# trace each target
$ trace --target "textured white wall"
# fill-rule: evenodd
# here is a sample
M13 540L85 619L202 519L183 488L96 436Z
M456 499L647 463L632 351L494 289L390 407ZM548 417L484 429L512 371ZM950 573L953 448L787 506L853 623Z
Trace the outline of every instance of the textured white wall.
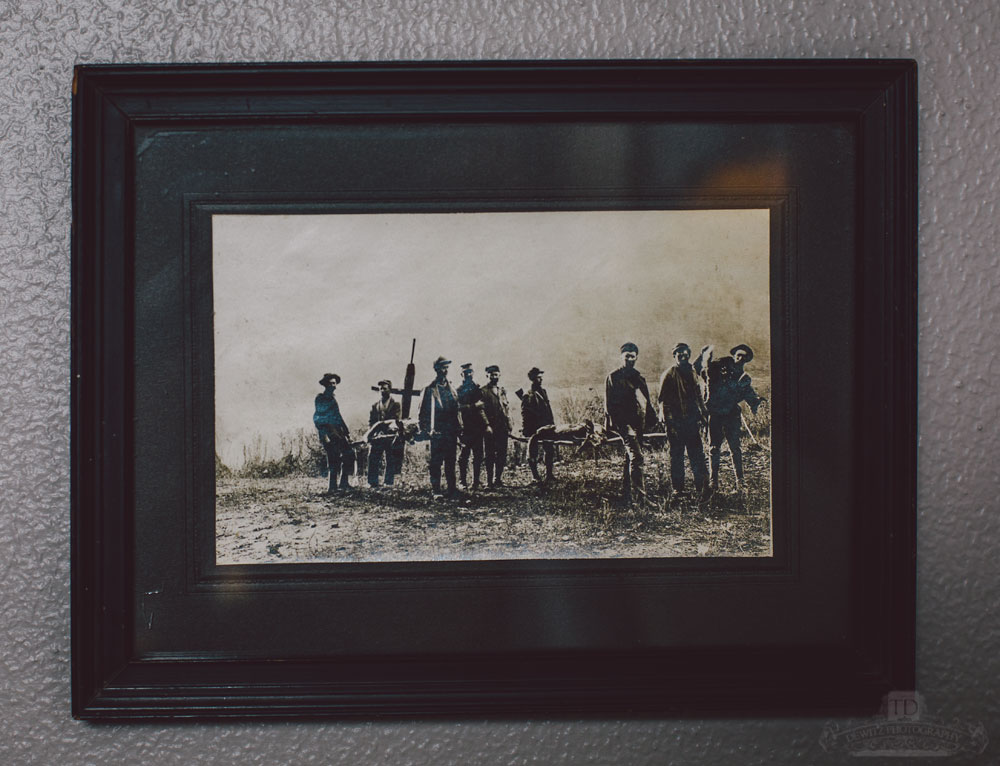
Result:
M0 0L0 511L0 762L10 764L559 763L590 764L846 763L851 759L820 750L821 720L258 724L92 726L69 718L69 466L68 443L70 147L70 68L81 62L626 57L911 57L919 61L921 102L919 563L918 680L929 707L941 717L983 722L994 741L979 762L1000 758L999 559L991 548L999 539L998 400L995 319L1000 308L997 261L1000 20L995 0L923 1L690 0L671 2L592 0L389 0L361 3L344 0L246 0L235 4L203 0Z

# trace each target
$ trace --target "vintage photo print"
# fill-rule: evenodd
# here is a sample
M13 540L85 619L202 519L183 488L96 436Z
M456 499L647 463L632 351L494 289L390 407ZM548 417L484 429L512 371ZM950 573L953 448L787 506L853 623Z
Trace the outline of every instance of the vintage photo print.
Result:
M530 559L771 556L771 439L770 212L765 209L213 215L216 510L216 555L219 564Z

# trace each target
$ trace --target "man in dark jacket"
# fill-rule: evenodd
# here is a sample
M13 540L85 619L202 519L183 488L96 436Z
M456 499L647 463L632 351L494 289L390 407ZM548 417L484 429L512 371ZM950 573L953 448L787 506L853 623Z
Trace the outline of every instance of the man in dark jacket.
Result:
M491 488L503 486L502 475L505 467L509 435L512 429L509 413L509 404L505 389L499 385L500 369L497 365L490 365L485 369L490 381L481 387L484 410L492 433L487 433L485 440L485 460L487 476L487 486Z
M635 368L638 352L636 344L630 342L621 345L622 366L610 373L606 379L605 404L607 427L622 437L625 450L625 461L623 469L623 500L627 505L632 502L634 493L640 500L645 499L643 470L644 458L641 445L641 439L647 425L655 420L647 384L643 377Z
M344 491L350 489L349 478L354 469L355 455L348 428L341 415L334 392L341 379L339 375L327 372L318 383L324 388L322 393L316 395L314 402L314 424L318 432L321 443L326 453L329 472L329 492Z
M745 490L741 443L742 412L740 408L740 401L747 401L755 413L762 400L753 390L748 375L742 375L733 356L723 356L715 361L712 346L705 346L693 366L707 383L706 405L709 418L709 428L711 483L713 491L718 490L718 479L721 460L721 446L724 439L729 444L736 481L736 492L742 494ZM740 382L746 376L746 382Z
M421 432L428 434L430 438L430 454L429 473L434 499L442 499L441 474L443 465L449 497L456 495L456 479L455 472L457 444L461 426L457 393L446 378L451 361L439 356L434 363L435 379L423 390L418 419Z
M708 417L701 389L690 361L691 349L686 343L678 343L673 350L675 364L666 370L661 378L657 399L662 409L662 419L666 427L669 446L671 484L675 493L683 493L685 484L684 455L686 450L693 474L696 489L702 494L708 487L708 473L701 435L701 430Z
M547 393L542 386L544 371L534 366L527 374L531 384L530 390L525 394L519 389L517 393L521 397L522 433L529 437L537 431L542 426L554 424L554 419ZM545 480L549 482L553 477L555 447L550 443L544 442L540 445L544 455L546 474ZM528 460L529 466L535 479L540 480L537 468L538 456L536 447L534 453L529 449Z
M397 467L395 454L398 446L394 441L384 439L371 442L368 463L368 482L370 487L378 487L384 457L385 469L384 481L386 486L393 485ZM400 403L391 396L391 380L380 380L378 384L380 395L380 399L372 405L369 420L369 428L380 422L400 420L402 416Z
M462 364L463 381L457 391L462 424L461 445L459 456L459 480L463 489L467 489L468 464L470 452L473 458L473 490L480 489L481 472L484 455L485 439L492 434L489 422L485 413L483 397L480 387L473 381L472 363Z
M737 344L730 352L734 360L735 377L741 394L741 401L746 401L755 415L760 405L766 402L766 398L759 396L753 388L751 376L745 372L745 366L753 360L754 354L752 348L745 344Z

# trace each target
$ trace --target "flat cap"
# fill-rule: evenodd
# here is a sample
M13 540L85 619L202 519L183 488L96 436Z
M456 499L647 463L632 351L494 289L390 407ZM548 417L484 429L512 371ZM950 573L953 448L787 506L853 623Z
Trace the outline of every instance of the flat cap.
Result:
M527 372L527 377L532 380L533 380L539 375L545 372L537 367L533 367Z
M620 349L621 353L631 352L638 353L638 348L636 344L631 342L627 342L622 345Z

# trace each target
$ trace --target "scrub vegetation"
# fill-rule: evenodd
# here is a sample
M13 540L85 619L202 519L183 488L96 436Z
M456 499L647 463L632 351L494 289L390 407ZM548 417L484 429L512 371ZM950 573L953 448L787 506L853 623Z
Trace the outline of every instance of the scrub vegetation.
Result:
M369 489L363 469L356 473L351 491L328 496L322 470L325 459L314 433L303 429L282 439L281 453L270 457L260 442L244 451L244 465L233 469L216 460L217 506L217 556L219 563L262 563L496 559L768 556L771 552L770 466L770 412L764 407L754 416L746 409L743 443L747 483L746 494L737 496L729 457L724 447L719 491L708 499L695 497L688 468L688 496L670 498L668 451L662 439L652 439L646 454L646 502L624 507L620 500L623 457L620 445L610 444L579 454L573 446L560 446L554 481L542 484L532 481L521 442L512 442L503 487L439 501L432 500L427 477L428 448L425 441L407 446L403 469L392 488ZM565 422L576 422L603 412L596 396L565 397L557 410Z

